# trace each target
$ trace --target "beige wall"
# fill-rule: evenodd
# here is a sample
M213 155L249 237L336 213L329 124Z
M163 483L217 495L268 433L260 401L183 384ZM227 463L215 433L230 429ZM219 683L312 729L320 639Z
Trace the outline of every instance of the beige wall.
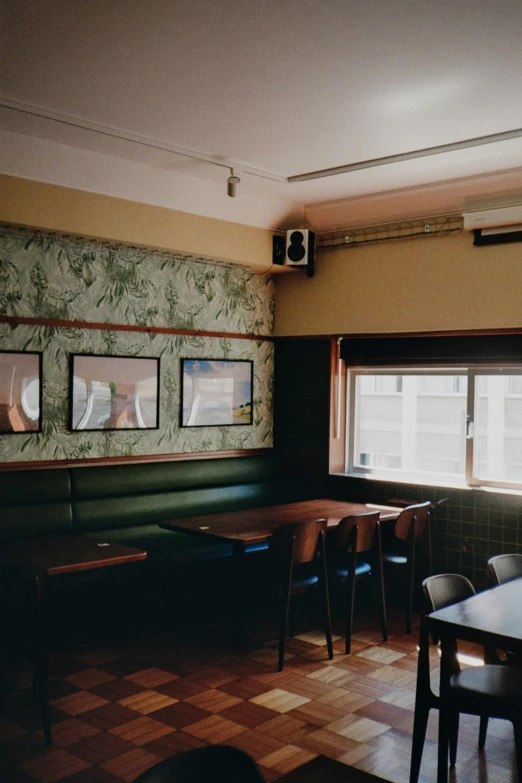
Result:
M191 214L49 184L0 175L0 222L135 245L251 266L257 272L270 269L272 261L272 231Z
M366 333L522 327L522 244L477 248L472 245L472 235L465 231L450 235L384 242L371 245L317 252L315 277L307 278L306 273L277 277L275 335Z

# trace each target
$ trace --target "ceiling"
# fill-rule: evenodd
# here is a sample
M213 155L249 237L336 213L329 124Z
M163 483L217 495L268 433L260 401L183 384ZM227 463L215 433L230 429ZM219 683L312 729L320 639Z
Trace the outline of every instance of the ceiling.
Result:
M0 103L0 171L275 229L306 222L317 231L417 212L431 213L522 201L522 4L517 0L429 0L240 0L25 0L5 0L0 56L3 74ZM302 182L287 181L293 176L509 132L519 131L511 138L374 166ZM238 198L228 198L225 183L233 167L242 181Z

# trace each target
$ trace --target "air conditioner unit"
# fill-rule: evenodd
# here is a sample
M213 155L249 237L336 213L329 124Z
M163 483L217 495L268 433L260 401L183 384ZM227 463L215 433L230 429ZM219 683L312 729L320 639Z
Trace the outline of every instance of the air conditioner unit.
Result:
M467 213L463 213L463 228L474 232L474 245L478 246L522 241L522 205L501 208Z

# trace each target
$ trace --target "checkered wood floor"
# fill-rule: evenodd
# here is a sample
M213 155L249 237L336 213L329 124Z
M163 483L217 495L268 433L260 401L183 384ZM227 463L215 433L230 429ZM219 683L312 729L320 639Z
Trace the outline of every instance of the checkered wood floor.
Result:
M30 698L30 670L20 667L9 679L0 726L0 780L4 783L24 783L66 781L73 783L120 783L133 781L141 771L172 754L209 743L228 743L244 749L255 757L267 781L272 781L321 754L400 783L408 780L416 675L416 630L411 637L402 633L402 615L394 616L388 643L381 642L378 622L358 620L350 657L343 654L343 640L336 637L334 661L328 662L323 637L318 630L289 639L284 672L276 672L276 644L273 628L262 629L246 651L230 646L225 630L219 635L217 626L197 629L179 628L177 632L94 644L72 643L53 655L51 690L54 745L44 748L37 707ZM505 722L491 720L485 754L477 752L478 718L462 716L456 780L460 783L491 781L506 783L514 779L512 727ZM436 781L436 711L430 719L420 781ZM434 676L438 666L437 652L433 651ZM468 646L467 653L481 654Z

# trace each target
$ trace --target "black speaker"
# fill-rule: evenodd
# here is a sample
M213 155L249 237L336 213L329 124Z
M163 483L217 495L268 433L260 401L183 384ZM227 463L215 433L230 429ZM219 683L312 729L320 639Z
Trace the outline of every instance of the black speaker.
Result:
M279 265L285 265L286 243L286 237L284 236L273 234L273 249L272 264Z
M291 230L287 231L286 240L286 255L285 264L290 267L295 266L306 267L308 276L312 277L314 273L314 252L315 234L311 231L307 229L301 229L297 230Z

